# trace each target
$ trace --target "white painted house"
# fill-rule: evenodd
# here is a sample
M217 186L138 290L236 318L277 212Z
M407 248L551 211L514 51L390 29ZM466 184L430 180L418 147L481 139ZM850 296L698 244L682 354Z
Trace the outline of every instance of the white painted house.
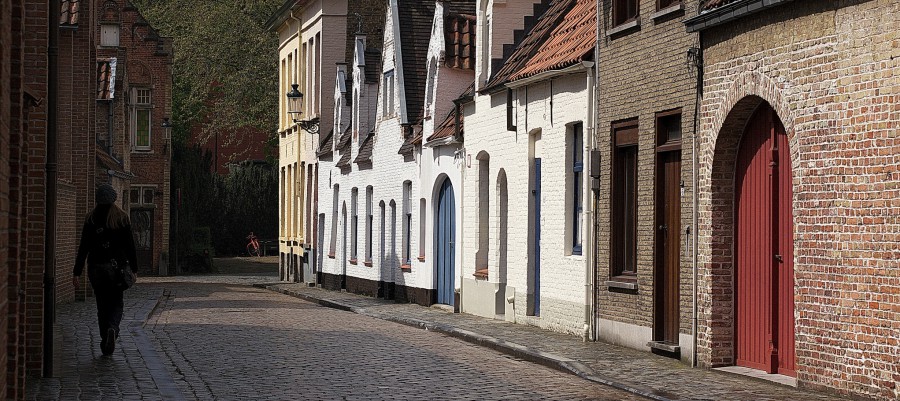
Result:
M321 286L328 289L338 289L429 305L434 297L433 273L420 256L421 236L418 196L419 192L420 156L425 90L425 63L434 11L434 3L406 0L391 0L387 5L375 113L370 115L374 86L362 82L372 67L363 52L364 69L359 67L360 51L354 52L352 91L336 89L336 115L332 139L333 149L326 169L327 148L320 148L321 169L319 175L319 216L322 238ZM370 121L375 131L368 131ZM344 118L348 111L352 118Z
M431 268L434 274L435 304L457 305L456 294L461 282L459 278L462 247L462 215L460 211L463 199L462 171L465 163L460 105L455 101L467 91L469 97L474 89L476 0L465 0L449 2L436 1L427 56L427 82L425 90L423 128L424 143L420 150L421 169L420 173L419 212L421 217L419 257L424 263L424 268Z
M487 0L479 2L478 34L488 33L479 40L475 98L465 109L465 146L464 193L472 195L463 198L463 233L461 308L464 312L538 326L547 329L592 337L593 274L591 216L592 192L587 168L594 129L594 78L593 56L596 39L596 1L564 0L535 5L533 9L540 16L531 27L521 25L528 33L511 53L498 54L501 27L505 33L517 21L525 21L523 14L509 12L510 5ZM486 61L502 57L503 63Z

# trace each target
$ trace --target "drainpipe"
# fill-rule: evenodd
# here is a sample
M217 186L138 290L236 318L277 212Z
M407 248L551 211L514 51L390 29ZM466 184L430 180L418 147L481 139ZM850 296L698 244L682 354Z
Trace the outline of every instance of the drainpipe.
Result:
M58 71L58 54L60 5L59 0L48 0L48 27L48 87L47 120L47 153L46 166L47 182L45 190L46 199L45 210L45 242L43 288L43 358L42 375L46 378L53 376L53 353L56 293L55 283L56 267L55 252L56 230L57 188L57 143Z
M589 139L582 142L587 144L588 149L587 166L588 174L582 173L582 177L586 178L590 177L589 180L585 179L582 184L586 188L591 188L591 201L584 204L589 207L585 221L590 223L585 228L586 234L583 238L587 238L591 242L590 246L582 246L586 253L585 258L585 272L587 276L585 294L586 298L584 340L596 340L595 316L596 310L596 273L595 269L596 263L596 240L595 236L596 218L596 200L598 193L593 190L593 178L590 166L594 164L593 158L597 156L593 151L596 147L595 130L596 109L595 98L595 78L596 68L592 67L586 71L586 84L588 99L588 110L584 125L585 129L584 135ZM587 197L588 191L582 191L583 196Z
M693 301L692 310L692 326L693 342L691 362L691 367L697 367L698 345L698 296L697 292L698 288L698 239L699 235L698 224L698 209L699 195L698 193L699 179L697 171L699 164L699 158L697 150L697 141L700 105L703 94L703 49L702 32L698 32L698 39L699 42L697 55L694 66L697 70L695 103L692 139L692 170L693 190L692 213L692 230L691 237L693 242L692 251L692 285L693 289L692 294Z

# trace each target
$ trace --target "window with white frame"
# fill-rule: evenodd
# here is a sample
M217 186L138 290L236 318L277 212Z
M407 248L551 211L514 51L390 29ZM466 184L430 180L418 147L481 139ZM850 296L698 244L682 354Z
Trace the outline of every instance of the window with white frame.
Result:
M133 206L144 207L154 205L154 198L156 187L154 186L135 185L131 185L129 191L129 204Z
M151 115L152 106L151 101L151 90L146 88L131 88L131 129L132 149L138 151L147 151L151 150L151 136L152 132Z
M570 209L571 217L571 223L570 230L572 238L571 243L572 255L582 255L583 209L583 151L583 124L580 122L572 125L570 129L571 135L570 139L571 165L572 176L570 193L572 197Z
M350 256L350 260L355 262L357 258L358 220L357 204L358 200L358 189L354 187L351 191L351 233Z
M339 185L335 184L333 188L333 208L332 210L331 233L329 245L329 252L328 254L329 258L335 258L336 250L337 226L338 223Z
M373 186L368 186L366 190L366 211L367 215L366 220L366 237L365 258L365 262L371 263L372 259L373 231Z
M402 252L404 265L411 265L411 226L412 218L411 201L412 183L409 181L405 181L403 189L403 214L404 212L403 221L403 247Z
M394 70L391 70L384 73L383 78L383 85L382 112L382 116L391 116L395 114L394 105Z

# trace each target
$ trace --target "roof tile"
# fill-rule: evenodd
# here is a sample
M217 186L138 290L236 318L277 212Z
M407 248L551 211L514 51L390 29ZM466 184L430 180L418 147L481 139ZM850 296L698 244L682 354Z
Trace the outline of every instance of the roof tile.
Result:
M536 24L486 86L487 91L507 82L535 75L540 73L573 65L585 60L593 53L596 39L596 0L554 0L546 12L542 14Z
M333 141L333 137L334 131L332 128L329 132L321 142L317 151L316 154L319 157L330 154L332 153Z
M359 148L358 155L354 161L354 162L358 164L363 163L371 163L372 152L373 146L373 142L374 132L370 132L360 143Z
M402 74L406 102L407 122L413 122L421 120L424 110L424 100L427 71L427 64L421 61L426 59L429 44L435 4L433 1L412 0L398 0L398 17L400 32L400 45L403 70Z
M59 22L60 26L77 26L79 21L80 0L61 0L61 9Z

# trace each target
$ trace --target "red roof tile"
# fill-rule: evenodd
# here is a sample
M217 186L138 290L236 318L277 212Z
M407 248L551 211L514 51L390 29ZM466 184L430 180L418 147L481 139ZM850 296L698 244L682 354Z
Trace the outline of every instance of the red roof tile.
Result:
M442 139L456 137L457 117L457 108L454 107L444 120L435 129L432 135L428 137L426 141L429 142ZM460 135L462 135L463 123L463 115L459 114L459 129Z
M511 80L520 79L550 70L558 69L573 65L584 60L586 55L592 54L596 43L596 32L597 26L596 7L597 1L591 0L570 0L573 4L564 15L561 23L557 24L537 51L521 70L511 76Z
M506 83L540 73L573 65L585 60L592 54L596 41L596 0L555 0L547 11L541 15L536 24L486 86L486 91Z
M61 10L59 24L62 26L74 26L78 25L80 4L80 0L61 0Z
M102 59L97 61L97 100L109 100L114 98L116 73L116 61L115 57L110 59Z
M476 19L475 15L457 14L447 16L445 20L445 63L448 67L474 70L475 62L475 35Z

